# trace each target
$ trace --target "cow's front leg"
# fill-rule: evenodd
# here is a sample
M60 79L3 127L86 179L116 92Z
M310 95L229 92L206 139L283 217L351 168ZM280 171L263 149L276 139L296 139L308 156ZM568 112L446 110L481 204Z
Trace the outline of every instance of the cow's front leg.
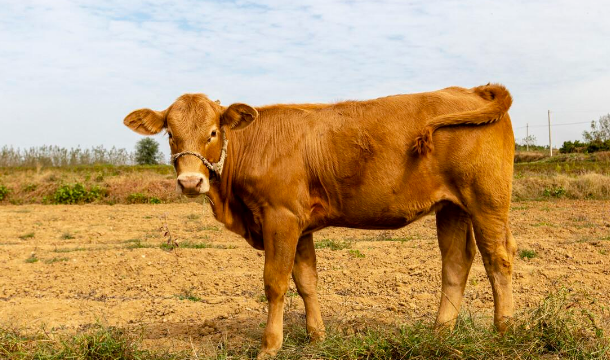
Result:
M299 239L300 231L296 217L287 211L274 211L265 216L263 228L263 236L265 251L264 282L266 296L268 300L268 318L262 341L262 347L258 357L260 359L276 355L282 344L283 338L283 310L285 295L288 288L289 279L294 263L296 248Z

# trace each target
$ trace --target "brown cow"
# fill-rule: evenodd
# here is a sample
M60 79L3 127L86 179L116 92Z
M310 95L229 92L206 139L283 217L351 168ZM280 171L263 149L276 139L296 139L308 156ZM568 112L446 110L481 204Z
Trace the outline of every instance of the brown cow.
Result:
M208 194L215 218L230 230L242 236L255 248L265 252L264 281L269 308L260 357L277 354L283 339L283 304L291 273L305 305L307 330L313 340L324 338L325 331L316 294L317 276L313 232L329 226L369 229L398 229L431 212L436 212L438 238L442 259L442 292L436 324L452 328L455 322L475 250L475 239L492 286L495 305L494 325L503 333L513 312L511 274L516 245L507 224L513 173L514 138L508 111L513 99L502 85L487 85L468 89L453 87L433 92L392 96L366 101L350 101L333 104L274 105L256 108L241 103L223 107L201 94L185 94L164 111L138 110L126 116L124 123L139 134L150 135L167 130L177 176L178 190L189 196Z

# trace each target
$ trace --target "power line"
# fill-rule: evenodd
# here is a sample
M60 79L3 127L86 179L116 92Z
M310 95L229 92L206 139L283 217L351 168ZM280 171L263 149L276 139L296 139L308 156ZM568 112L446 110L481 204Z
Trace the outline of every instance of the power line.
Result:
M584 122L580 122L568 123L564 123L552 124L551 127L558 126L572 125L579 124L590 124L591 122L592 121L588 121ZM533 125L528 127L530 127L530 128L539 127L546 127L549 125ZM527 126L528 125L514 128L515 129L519 129L526 128Z

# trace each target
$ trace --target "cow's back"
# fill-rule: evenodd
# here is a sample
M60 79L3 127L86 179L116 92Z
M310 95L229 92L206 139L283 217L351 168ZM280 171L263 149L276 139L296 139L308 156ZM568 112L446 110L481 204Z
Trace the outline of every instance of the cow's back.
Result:
M473 90L453 87L434 92L392 96L361 102L345 102L329 105L294 105L283 107L261 108L259 123L243 131L244 138L238 141L251 144L264 140L264 144L243 147L242 162L249 163L241 175L252 178L250 184L259 190L251 189L261 196L275 196L275 201L292 201L284 198L295 199L294 209L302 208L301 215L312 219L311 229L330 225L366 228L395 228L400 227L430 211L434 205L443 200L458 201L470 191L469 184L484 177L512 177L512 161L514 142L509 117L493 124L481 126L459 126L443 128L434 134L435 150L424 156L412 152L414 139L430 120L438 116L478 109L490 102L475 94ZM274 194L267 194L271 188Z

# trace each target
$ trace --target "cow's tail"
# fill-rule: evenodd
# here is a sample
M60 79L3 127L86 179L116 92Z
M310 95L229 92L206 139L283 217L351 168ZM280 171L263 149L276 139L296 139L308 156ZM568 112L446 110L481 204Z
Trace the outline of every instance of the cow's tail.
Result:
M413 152L419 155L424 155L429 152L433 151L432 134L439 128L448 126L465 125L482 125L496 122L502 119L509 109L512 103L512 98L509 92L503 85L497 84L487 84L473 89L478 96L490 101L489 103L480 109L458 113L443 115L436 117L426 124L420 135L416 137L413 147Z

